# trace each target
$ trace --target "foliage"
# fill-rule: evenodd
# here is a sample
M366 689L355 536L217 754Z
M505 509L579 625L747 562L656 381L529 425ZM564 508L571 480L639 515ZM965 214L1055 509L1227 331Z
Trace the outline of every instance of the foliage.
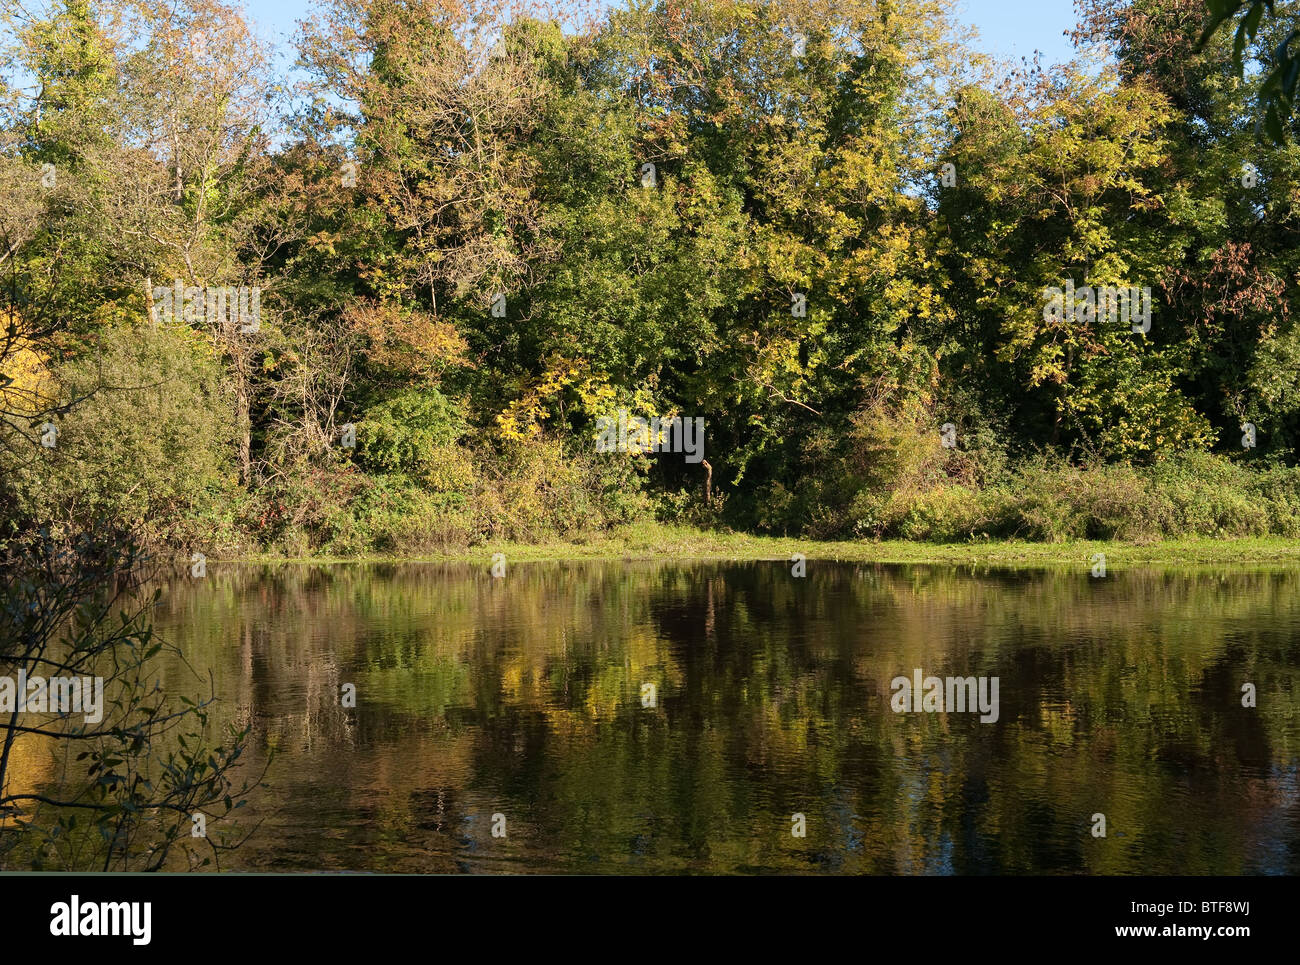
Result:
M123 534L102 530L92 535L63 540L46 534L8 544L0 566L0 665L30 693L30 680L42 680L48 695L56 693L51 677L93 680L100 698L92 714L9 708L0 727L0 870L26 866L39 870L149 871L164 868L173 852L182 852L181 865L191 869L208 865L239 843L240 833L220 831L256 781L238 781L237 770L248 732L232 731L215 740L207 721L214 696L200 701L168 696L149 680L165 643L154 636L146 612L157 597L139 599L142 558ZM205 822L205 836L191 835L197 815ZM37 784L28 775L49 769L54 772Z
M1287 473L1300 446L1300 343L1291 284L1300 272L1300 149L1258 144L1250 120L1260 98L1288 97L1286 4L1211 3L1218 23L1244 15L1234 35L1205 30L1201 0L1083 0L1074 61L1051 72L988 62L956 28L949 1L644 0L592 17L575 5L556 15L479 0L325 0L302 27L297 98L238 10L218 0L168 5L67 0L34 17L11 12L6 52L18 69L0 91L0 434L0 504L6 533L112 519L156 548L338 553L417 552L494 540L593 537L622 522L681 522L812 537L961 539L1002 532L1053 540L1081 533L1286 532ZM618 414L705 419L704 458L595 452L598 420ZM153 290L255 285L266 317L249 333L195 314L157 321ZM1150 329L1045 312L1047 293L1066 285L1150 291ZM1150 487L1171 466L1199 466L1207 480L1177 475L1176 492L1208 500L1204 513ZM1142 511L1103 498L1106 484L1146 494ZM62 431L55 449L38 445L36 428L52 419ZM1241 449L1245 422L1256 428L1258 448Z

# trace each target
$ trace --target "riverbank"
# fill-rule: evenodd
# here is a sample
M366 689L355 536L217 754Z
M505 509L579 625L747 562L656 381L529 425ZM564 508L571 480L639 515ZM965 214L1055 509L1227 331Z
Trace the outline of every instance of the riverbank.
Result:
M277 563L288 562L318 563L420 561L489 563L493 554L502 553L508 562L611 560L787 560L799 553L808 559L889 564L938 564L1025 567L1054 567L1093 566L1096 554L1105 554L1107 568L1133 566L1182 568L1201 565L1300 567L1300 540L1261 538L1225 540L1197 539L1133 543L1118 541L1075 541L1057 542L993 541L941 544L900 541L819 541L701 530L688 527L643 525L620 528L603 537L574 542L527 544L503 542L408 556L387 555L286 557L266 554L228 557L223 562Z

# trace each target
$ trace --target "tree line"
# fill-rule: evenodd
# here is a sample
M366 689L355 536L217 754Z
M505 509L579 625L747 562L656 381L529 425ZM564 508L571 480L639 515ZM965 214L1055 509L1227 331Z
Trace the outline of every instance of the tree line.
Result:
M1084 0L1069 63L1005 65L982 55L945 0L683 0L547 9L480 0L325 0L299 27L292 61L258 38L240 8L212 0L58 0L37 16L9 6L0 105L0 373L3 534L111 523L157 546L347 553L551 538L653 519L830 538L1143 537L1174 533L1299 535L1300 337L1293 316L1300 172L1294 144L1261 139L1255 122L1292 6L1242 32L1209 33L1201 0ZM598 448L598 426L626 417L704 420L703 458ZM1095 292L1125 292L1122 314L1099 310Z

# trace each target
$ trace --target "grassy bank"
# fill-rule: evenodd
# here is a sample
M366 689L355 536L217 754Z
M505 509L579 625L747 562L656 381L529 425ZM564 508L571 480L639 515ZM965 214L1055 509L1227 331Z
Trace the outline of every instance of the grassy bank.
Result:
M1137 543L1117 541L1068 541L1055 543L1002 541L938 544L907 541L822 541L757 536L676 526L639 525L620 528L603 537L581 541L528 544L501 542L408 556L316 556L295 558L293 562L335 562L421 560L488 564L493 553L503 553L508 562L588 560L788 560L797 552L809 559L896 564L945 564L1026 567L1090 567L1095 554L1104 552L1108 569L1127 566L1172 567L1231 564L1243 567L1300 566L1300 540L1257 538L1222 540L1199 539ZM257 555L226 558L226 562L288 562L283 556Z

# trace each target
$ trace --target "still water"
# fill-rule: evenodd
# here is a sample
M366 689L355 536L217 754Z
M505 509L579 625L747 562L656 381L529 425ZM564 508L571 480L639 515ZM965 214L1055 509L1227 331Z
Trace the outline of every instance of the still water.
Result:
M251 726L251 765L275 751L265 786L240 813L253 836L222 863L224 869L437 872L601 872L962 874L985 873L1193 874L1300 873L1300 572L1120 572L1098 581L1082 565L1073 573L810 563L802 580L783 562L674 564L633 562L518 564L496 580L484 566L430 564L242 567L210 565L208 579L168 585L156 616L157 631L185 653L192 670L172 663L163 682L169 692L204 693L210 671L220 698L216 720ZM894 712L891 680L923 675L998 678L998 720L984 723L974 713ZM1241 706L1246 683L1255 685L1257 707ZM341 706L345 683L355 685L355 708ZM1106 837L1095 837L1096 815L1105 815Z

